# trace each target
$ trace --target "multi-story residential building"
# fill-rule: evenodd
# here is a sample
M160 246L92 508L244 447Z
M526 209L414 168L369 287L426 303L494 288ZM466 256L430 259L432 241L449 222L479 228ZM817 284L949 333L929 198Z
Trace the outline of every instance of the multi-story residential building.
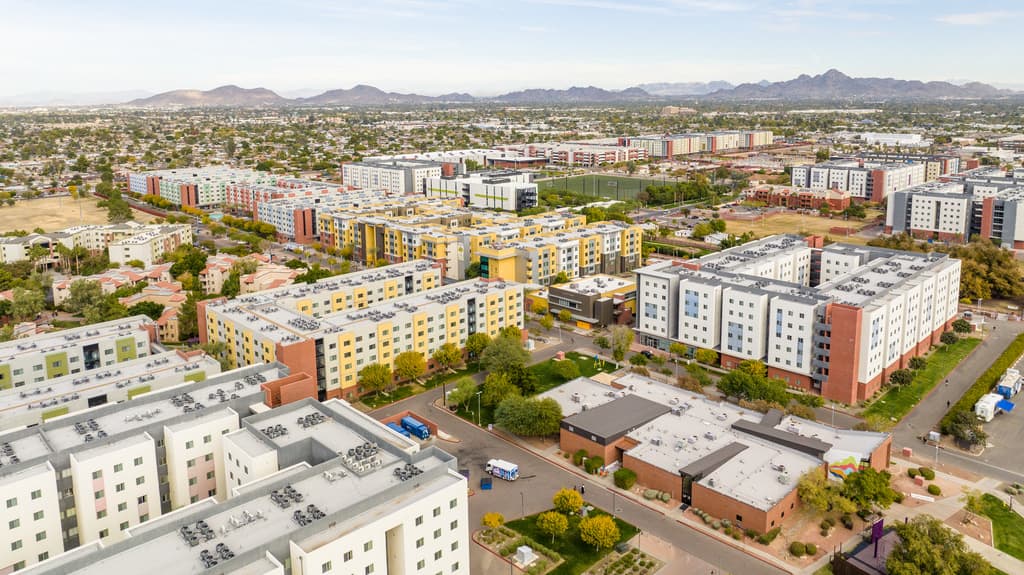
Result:
M158 196L176 205L204 209L217 208L225 205L228 186L241 184L250 185L273 183L278 178L272 173L248 169L240 169L223 166L207 166L153 171L128 174L129 190L135 193Z
M479 258L481 277L498 278L525 283L548 285L563 271L569 279L596 274L616 274L630 271L638 266L641 260L642 229L637 225L612 221L592 224L568 231L533 235L513 240L494 239L474 249L471 254Z
M924 164L925 168L924 182L934 181L943 176L958 173L961 169L961 160L959 156L953 155L917 154L874 152L861 152L854 155L834 155L833 160L854 160L874 164L893 164L897 163L908 164Z
M967 192L965 183L949 182L933 182L902 191L889 198L886 216L885 233L907 233L919 239L964 243L976 236L992 240L1008 249L1024 249L1024 185L1013 185L1010 177L1007 182L975 179L970 185L975 193Z
M389 194L383 190L358 190L349 192L266 200L256 206L255 220L275 225L279 240L307 244L318 239L318 215L335 209L358 208L362 206L389 202Z
M221 446L216 472L227 472L226 491L139 526L132 524L123 530L123 539L83 547L29 567L30 573L90 574L132 572L143 562L153 572L184 575L212 569L226 573L441 573L456 575L469 573L469 526L466 479L458 473L456 459L434 446L421 447L418 441L400 436L338 399L320 403L307 399L258 414L242 413L232 429L209 429ZM171 468L170 447L166 447Z
M111 294L123 287L132 287L144 282L148 283L169 282L173 279L170 273L171 263L162 263L144 269L124 268L111 269L91 276L70 276L54 281L51 288L53 302L56 307L62 305L70 295L70 286L77 281L91 281L99 284L104 294Z
M57 245L70 249L80 247L95 253L109 249L111 262L122 263L137 259L143 262L145 267L151 267L164 252L173 250L176 246L192 243L191 226L182 224L147 225L133 222L119 224L74 226L61 231L42 234L32 234L22 237L0 237L0 254L6 264L29 259L31 247L39 245L49 250L48 263L57 263L60 257Z
M280 178L271 183L260 183L254 184L243 182L228 184L225 188L225 207L244 211L255 216L260 203L277 199L304 198L311 198L321 196L329 196L350 191L350 187L334 183L291 178Z
M920 163L902 163L880 164L867 163L857 160L834 160L812 165L792 167L791 183L794 187L807 188L817 191L834 190L848 192L854 200L881 202L890 194L925 182L925 165Z
M719 131L704 133L619 138L619 145L637 147L645 149L649 157L662 158L706 152L715 153L742 150L750 150L773 144L773 132L766 130L747 130L743 131Z
M169 389L147 393L125 403L110 403L0 435L0 480L7 502L3 512L9 526L25 525L25 529L6 530L0 550L0 569L15 570L53 557L61 551L96 542L107 545L127 537L128 529L210 496L224 500L224 490L216 491L207 481L223 483L224 465L220 454L222 436L239 428L239 418L251 414L250 406L260 403L267 395L264 388L284 379L298 385L298 379L278 364L249 367L199 381L194 370L184 377L185 383ZM188 484L188 491L172 490L172 485Z
M765 414L710 399L634 374L628 374L609 385L581 377L542 395L559 402L565 416L560 427L560 449L566 453L582 450L636 472L637 485L670 493L673 499L762 534L783 526L787 517L797 516L799 477L812 471L837 479L867 467L881 471L889 466L892 438L888 434L840 429L791 416L774 409Z
M345 297L335 296L330 303L336 311L296 308L295 303L311 304L307 299L278 303L274 297L256 294L230 301L200 302L201 341L223 341L227 346L230 365L247 365L269 361L280 361L294 370L316 375L318 395L321 399L334 397L355 398L360 394L358 372L368 365L378 363L391 367L395 357L405 351L422 352L429 368L433 369L432 353L447 342L462 348L469 335L480 331L494 338L502 328L509 326L523 327L523 285L515 283L477 279L425 290L416 284L412 275L399 274L388 279L383 272L381 279L391 286L378 293L378 303L371 304L365 300L366 292L361 288L350 287ZM421 264L424 278L431 278L428 264Z
M980 167L957 174L943 177L943 181L963 184L965 192L971 195L982 197L991 196L1004 189L1024 186L1024 169L1017 169L1007 172L998 167Z
M81 374L141 357L150 355L151 345L157 341L156 324L148 317L140 315L131 317L73 328L0 343L0 389L25 386L68 375Z
M187 224L170 224L172 225L149 226L147 230L133 236L112 242L108 246L109 259L113 263L126 264L130 262L142 262L144 267L149 267L162 260L165 253L171 252L180 246L192 244L192 227Z
M0 431L26 426L37 425L51 419L104 404L123 402L141 394L181 384L188 381L198 381L221 372L219 362L201 352L168 351L119 363L109 369L95 371L85 375L71 374L0 391Z
M284 287L292 284L295 277L299 275L299 271L280 264L272 263L268 257L262 254L251 254L242 258L228 254L216 254L208 257L205 267L199 274L199 281L205 293L214 294L223 292L224 283L230 276L235 264L241 260L250 259L255 262L256 268L254 272L241 274L239 280L241 294L251 293Z
M363 189L382 189L391 194L424 194L426 180L430 178L439 178L442 174L442 167L441 163L415 160L365 161L359 162L342 164L343 183Z
M820 237L774 236L684 263L662 262L637 270L637 331L640 344L666 349L671 342L681 342L692 349L703 348L719 351L725 368L750 358L766 363L769 376L783 379L787 384L840 402L855 403L872 396L895 369L905 368L911 357L927 352L956 317L959 294L960 261L941 254L922 254L839 244L823 247Z
M573 166L587 167L648 159L648 148L640 146L629 146L613 144L603 144L583 142L549 142L499 146L501 149L520 153L529 158L545 158L546 163ZM490 161L490 165L508 161L503 159Z
M449 199L461 198L465 206L476 208L518 211L537 206L537 185L531 182L530 174L514 171L497 171L499 172L475 173L469 176L461 176L429 178L426 183L426 196Z

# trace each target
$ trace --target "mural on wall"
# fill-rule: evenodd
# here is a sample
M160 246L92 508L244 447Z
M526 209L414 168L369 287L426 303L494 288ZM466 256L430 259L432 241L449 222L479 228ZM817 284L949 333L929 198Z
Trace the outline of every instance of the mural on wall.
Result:
M858 456L853 455L849 455L841 459L832 460L828 462L828 471L829 477L836 479L845 479L848 475L861 470L869 466L869 463L861 460Z

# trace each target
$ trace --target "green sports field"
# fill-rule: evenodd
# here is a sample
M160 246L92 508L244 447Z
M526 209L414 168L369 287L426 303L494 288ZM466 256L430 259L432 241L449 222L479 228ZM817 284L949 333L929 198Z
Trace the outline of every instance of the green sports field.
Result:
M580 194L612 199L631 200L636 198L637 193L645 189L650 185L656 185L671 184L675 182L675 178L636 178L632 177L599 175L589 175L554 178L537 182L539 191L553 190L557 191L566 190Z

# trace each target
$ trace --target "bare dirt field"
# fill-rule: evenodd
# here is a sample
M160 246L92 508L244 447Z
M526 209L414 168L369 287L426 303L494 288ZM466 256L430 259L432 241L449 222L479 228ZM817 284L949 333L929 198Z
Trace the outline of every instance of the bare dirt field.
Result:
M781 213L754 220L742 220L732 219L726 216L728 233L739 234L751 232L760 237L777 234L794 233L801 233L831 236L833 240L849 243L865 244L868 239L852 233L848 235L832 228L850 228L851 232L858 230L870 224L870 220L863 222L856 220L844 220L840 218L829 218L812 215L802 215L794 213Z
M30 231L38 227L50 232L81 224L107 224L107 210L97 206L98 199L90 197L75 201L69 197L59 197L57 198L42 198L18 202L13 206L0 206L0 232L22 229ZM155 219L152 215L133 210L136 222L146 223Z

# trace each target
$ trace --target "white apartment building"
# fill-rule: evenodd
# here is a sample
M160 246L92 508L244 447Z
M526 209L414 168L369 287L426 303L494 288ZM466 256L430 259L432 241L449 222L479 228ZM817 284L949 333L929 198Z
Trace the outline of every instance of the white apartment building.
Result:
M392 194L423 194L427 178L440 178L442 174L442 167L440 163L415 160L365 161L359 162L343 164L342 169L343 180L344 184L364 189L382 189Z
M90 545L32 566L30 573L90 574L131 572L142 560L150 571L163 574L191 574L215 567L218 572L269 574L304 573L331 574L416 573L469 574L469 521L466 479L458 473L456 459L434 446L423 447L415 440L399 436L339 399L321 403L308 399L244 418L241 429L224 435L225 468L241 472L253 451L275 452L279 461L258 471L251 467L240 484L236 481L227 500L206 499L138 527L128 527L123 541Z
M886 233L907 233L917 238L965 244L974 235L995 241L1005 248L1017 250L1024 249L1024 185L1015 185L1004 182L974 182L969 184L957 178L951 182L933 182L905 190L890 196L886 213Z
M107 546L126 537L128 528L147 523L175 509L209 497L225 497L220 437L239 428L239 419L252 413L251 406L261 405L266 395L261 386L289 375L281 364L262 364L203 379L193 370L183 377L184 382L175 387L145 393L125 403L110 403L0 434L0 483L9 502L0 508L0 513L18 515L8 518L9 535L21 538L23 547L10 545L0 548L0 570L24 567L59 552L98 541ZM21 531L12 531L20 524L32 529L44 519L47 533L29 543Z
M156 342L156 325L149 317L141 315L95 324L0 343L0 390L36 384L59 377L76 374L85 374L89 371L150 355L151 344Z
M176 350L159 353L122 362L109 369L99 369L83 374L71 374L0 391L0 431L39 424L51 419L109 403L120 403L142 394L214 376L220 372L220 365L218 361L200 351L186 352Z
M165 253L174 251L178 246L193 244L191 225L186 224L167 224L169 225L150 226L144 232L110 243L108 247L109 258L112 263L123 264L135 261L141 261L144 267L149 267L161 261Z
M770 376L782 379L789 385L852 404L872 395L891 372L905 366L910 357L925 353L957 315L960 262L939 254L919 254L839 244L822 247L819 239L794 236L774 236L684 263L664 262L637 269L637 330L639 344L666 349L671 342L718 351L726 368L748 358L765 362Z
M204 209L218 207L225 204L227 186L243 184L252 185L273 183L278 177L268 172L246 169L239 169L226 166L206 166L144 172L128 174L129 191L145 195L156 195L180 206L187 206Z
M274 199L258 203L255 212L255 220L274 225L281 240L294 241L305 244L318 237L318 217L335 209L349 209L387 200L389 195L384 189L368 189L314 196Z
M448 199L461 198L464 206L486 209L494 209L510 211L520 211L537 205L537 185L531 182L530 174L514 171L501 171L476 174L465 176L429 178L426 182L426 196Z
M50 250L48 263L56 262L58 258L57 246L61 245L69 249L81 247L93 253L105 250L109 247L143 237L159 237L164 241L159 247L159 254L171 250L178 245L192 243L191 227L183 224L145 225L134 222L128 222L120 224L76 226L59 231L42 234L31 234L21 237L0 237L0 253L5 264L29 259L29 252L33 246L38 245ZM126 262L134 258L123 258L123 250L110 248L111 262ZM151 256L147 259L140 257L147 267L151 267L157 258ZM115 260L115 250L120 259Z
M849 192L852 198L868 201L882 201L891 193L924 183L926 172L924 163L907 163L875 164L854 160L835 160L812 165L792 167L791 182L793 186L821 191L826 190L837 190Z
M61 533L61 511L58 501L56 473L53 466L46 460L30 467L11 473L0 473L0 498L5 502L0 508L0 525L5 526L0 541L0 571L7 573L23 569L28 566L58 555L64 551L63 539ZM0 459L8 466L10 457L0 453Z

